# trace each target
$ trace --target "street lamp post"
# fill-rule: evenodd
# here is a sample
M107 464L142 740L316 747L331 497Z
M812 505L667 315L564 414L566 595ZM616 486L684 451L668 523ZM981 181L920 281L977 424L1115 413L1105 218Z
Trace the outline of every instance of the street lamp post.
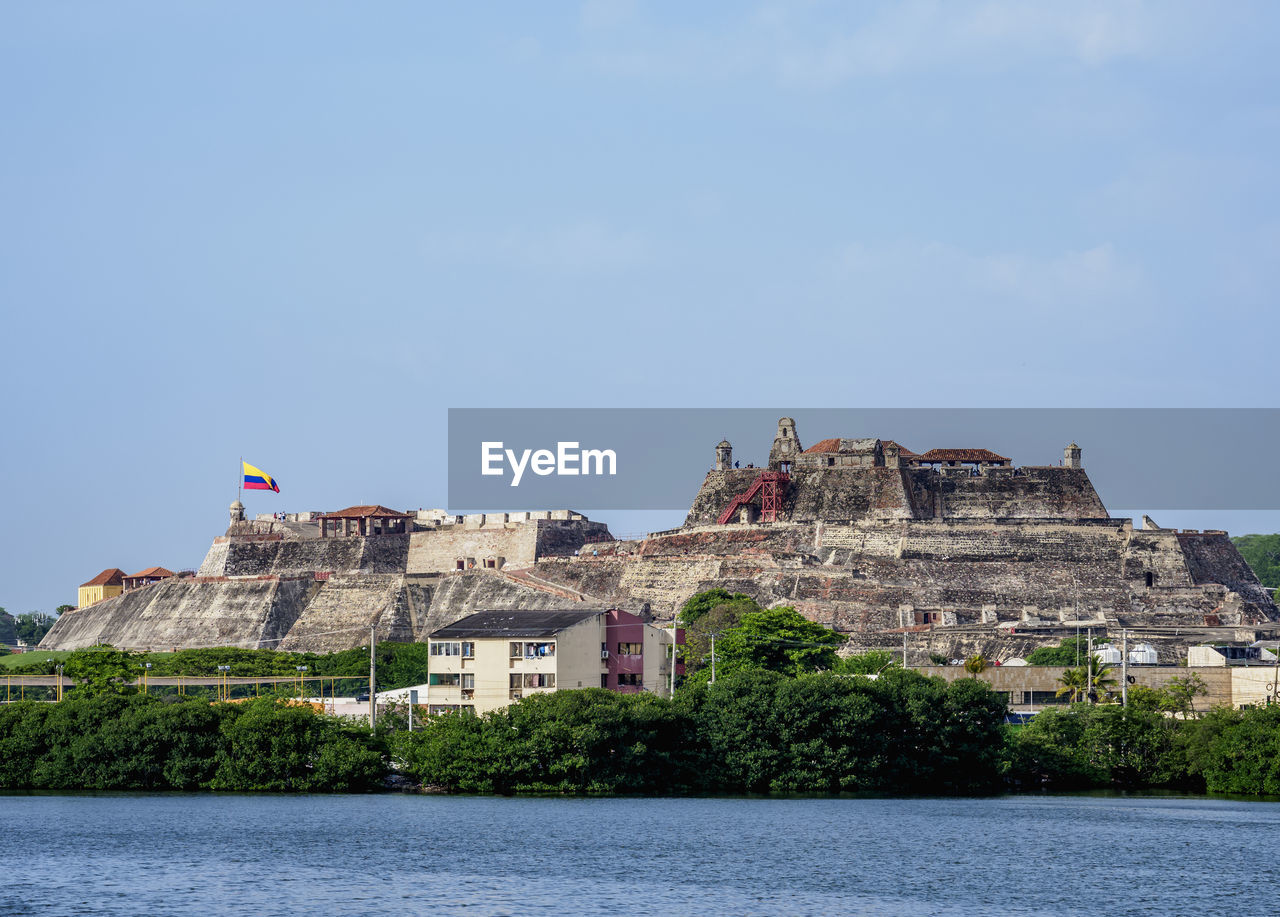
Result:
M224 700L229 701L230 696L229 672L231 667L228 665L221 665L217 667L220 673L219 696L220 701Z
M305 674L308 670L308 666L304 665L294 667L298 673L299 697L299 701L303 700L303 694L305 679Z

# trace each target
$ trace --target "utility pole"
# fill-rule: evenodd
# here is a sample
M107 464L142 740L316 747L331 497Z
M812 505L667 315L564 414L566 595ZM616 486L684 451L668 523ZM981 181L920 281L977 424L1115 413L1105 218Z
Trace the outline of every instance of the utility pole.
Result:
M1087 670L1086 693L1086 700L1092 703L1093 689L1093 665L1092 642L1092 628L1087 628Z
M714 684L716 677L716 658L715 645L716 633L713 632L710 636L711 656L711 672L710 683Z
M369 694L369 717L371 729L376 725L376 626L371 624Z
M672 644L670 668L670 691L669 698L674 699L678 646L678 620L673 620L672 627Z
M1122 629L1122 676L1121 683L1122 707L1127 707L1128 664L1127 635L1127 629Z

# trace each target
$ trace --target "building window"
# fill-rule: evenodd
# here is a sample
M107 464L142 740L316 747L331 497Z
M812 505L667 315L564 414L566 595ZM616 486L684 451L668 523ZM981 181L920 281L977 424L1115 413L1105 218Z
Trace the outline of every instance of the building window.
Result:
M460 677L458 673L430 673L428 679L428 686L446 686L455 687L460 684Z
M554 673L524 673L522 684L524 688L555 688L555 677Z
M619 686L629 686L638 687L642 685L641 676L637 673L624 673L617 676Z
M456 563L455 569L460 571L465 570L465 563L463 559L458 559L454 562Z
M461 655L465 658L473 658L475 645L474 642L467 642L463 641L461 645Z
M462 655L462 642L431 642L429 652L429 656L458 656Z
M522 682L522 675L519 673L511 673L509 676L509 689L514 690L520 689Z
M642 655L643 651L643 647L642 643L636 642L619 642L617 645L617 653L620 655Z
M609 688L608 681L609 676L606 674L601 674L601 681L600 688Z
M1145 583L1148 588L1153 587L1155 582L1155 573L1148 571L1145 575Z
M466 673L461 676L461 687L464 689L473 690L475 686L475 673Z
M543 658L555 656L555 642L545 643L526 643L524 646L524 654L526 658Z
M511 658L522 658L524 654L522 644L518 642L511 642L509 645L509 654Z

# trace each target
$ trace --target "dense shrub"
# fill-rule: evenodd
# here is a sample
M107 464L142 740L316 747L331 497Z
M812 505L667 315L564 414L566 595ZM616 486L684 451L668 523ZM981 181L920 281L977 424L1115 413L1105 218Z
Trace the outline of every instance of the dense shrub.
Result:
M898 668L876 680L823 673L791 678L763 670L740 670L711 684L691 685L672 701L650 695L621 695L597 689L564 692L529 698L514 706L479 717L456 715L432 718L420 731L396 735L395 751L406 771L425 783L456 792L546 792L582 794L711 792L715 793L950 792L989 791L999 785L1004 703L983 684L969 679L951 685Z
M353 792L373 789L387 772L377 739L366 729L350 728L307 707L286 705L266 698L247 704L212 704L196 699L171 699L104 693L96 696L70 697L56 704L23 702L0 706L0 789L111 790L206 789L249 791Z

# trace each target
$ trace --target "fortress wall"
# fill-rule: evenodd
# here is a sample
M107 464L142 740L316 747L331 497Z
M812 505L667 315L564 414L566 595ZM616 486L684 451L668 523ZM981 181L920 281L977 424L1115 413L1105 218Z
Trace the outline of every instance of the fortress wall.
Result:
M992 528L988 526L968 525L908 525L902 550L902 557L914 559L987 560L1005 559L1044 560L1068 563L1107 564L1118 570L1122 551L1122 542L1115 531L1080 530L1072 527L1030 524L1026 526Z
M234 538L213 545L200 568L200 576L298 576L316 572L349 573L361 571L372 573L403 573L408 553L410 535L386 535L382 536L297 540L241 540Z
M403 574L406 568L411 536L406 534L363 537L355 540L361 541L360 550L359 569L361 573L376 574Z
M784 505L787 518L794 522L812 522L821 520L896 519L911 519L915 517L912 500L908 493L903 470L880 467L833 467L794 470Z
M622 576L634 558L605 556L593 557L588 554L582 557L552 558L539 562L533 572L541 579L589 596L592 601L613 607L629 607L631 600L620 585Z
M1188 534L1177 535L1177 542L1185 558L1190 577L1195 584L1218 583L1236 590L1260 586L1259 580L1226 534Z
M304 650L316 652L330 652L368 644L370 624L380 624L379 639L409 641L414 636L405 610L398 607L397 599L404 585L404 576L397 574L360 574L334 575L316 591L278 648L285 650Z
M1176 533L1171 530L1141 530L1132 532L1124 556L1124 574L1134 589L1145 589L1145 573L1154 573L1154 585L1161 587L1184 587L1193 585L1185 554Z
M215 539L205 557L196 575L204 577L214 577L226 575L226 568L230 547L229 543L224 539Z
M618 586L636 601L649 602L655 613L665 618L669 615L659 613L665 610L671 612L702 588L703 584L716 582L720 579L721 561L715 558L703 558L676 560L665 558L643 558L626 565Z
M537 542L537 554L538 558L554 556L568 556L581 549L589 543L597 541L613 541L606 524L584 520L563 520L536 520Z
M936 515L940 493L942 514L945 518L974 519L1002 518L1075 519L1105 518L1108 514L1084 469L1057 467L1021 467L1012 471L990 470L975 476L961 473L939 474L932 469L914 468L910 470L913 496L922 517Z
M685 522L685 526L714 524L720 514L737 494L745 492L763 469L736 469L727 471L712 471L708 472L693 502Z
M188 578L170 580L130 592L62 616L40 645L49 649L76 649L103 643L134 649L234 645L256 647L276 637L283 636L302 612L310 585L306 580L254 580L211 582Z
M429 632L452 623L474 612L497 609L516 608L525 610L572 609L578 610L595 606L582 603L521 584L499 574L477 571L444 575L432 579L429 605L424 620L420 611L419 623L424 630ZM603 602L599 607L607 607Z
M698 530L676 533L648 539L639 544L638 552L641 556L652 557L664 555L677 556L708 553L721 554L751 553L755 554L809 552L814 551L815 531L814 526L784 524L755 526L713 525Z
M887 557L897 556L904 534L904 528L900 526L887 526L872 528L860 526L844 526L837 525L821 527L818 540L821 548L839 548L854 554Z
M457 570L457 560L474 560L475 567L482 568L486 557L503 558L505 566L524 567L532 565L536 558L537 529L533 523L498 523L497 525L472 528L453 526L437 530L413 533L410 537L405 571L411 574L451 572Z
M296 575L317 572L352 572L360 569L363 545L361 538L332 538L326 539L287 541L231 541L227 546L225 566L222 575L231 576Z

